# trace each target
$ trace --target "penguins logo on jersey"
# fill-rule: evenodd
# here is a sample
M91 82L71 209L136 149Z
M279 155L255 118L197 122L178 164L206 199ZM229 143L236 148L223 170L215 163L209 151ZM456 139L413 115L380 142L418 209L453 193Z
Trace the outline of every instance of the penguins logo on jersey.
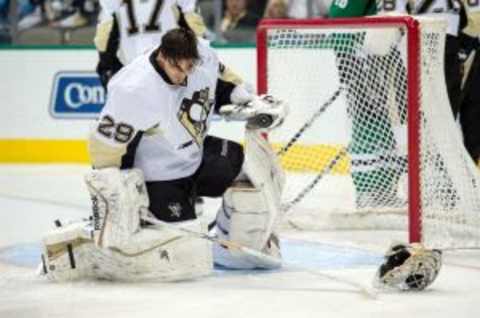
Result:
M209 89L208 87L199 91L195 91L191 99L185 98L183 100L178 114L178 118L180 122L186 129L196 143L199 147L205 136L207 128L207 120L213 103L209 102Z

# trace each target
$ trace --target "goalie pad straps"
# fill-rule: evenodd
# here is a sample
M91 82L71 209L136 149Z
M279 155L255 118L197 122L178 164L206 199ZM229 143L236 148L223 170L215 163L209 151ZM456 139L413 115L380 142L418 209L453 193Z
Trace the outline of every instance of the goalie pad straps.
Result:
M148 208L149 201L142 172L138 169L124 170L120 170L116 168L105 168L107 169L93 170L85 176L85 181L91 196L92 202L94 233L94 241L97 246L106 248L111 247L121 248L128 245L131 236L140 229L140 212L142 208Z
M261 190L255 188L245 181L241 183L237 182L235 186L228 189L224 195L221 210L217 221L220 229L219 237L232 241L253 249L260 250L264 247L270 233L269 224L270 215L264 195Z
M275 235L269 228L269 221L271 214L265 201L264 194L261 190L255 189L249 182L242 182L227 190L224 196L222 205L216 219L217 232L218 238L241 244L246 247L254 249L279 259L280 255L279 245ZM228 268L241 269L263 268L270 269L277 268L279 262L272 263L268 258L256 257L252 257L238 250L225 249L215 242L213 251L215 263Z
M92 278L94 274L93 270L94 264L91 260L91 256L95 253L95 247L92 240L93 230L88 221L72 223L56 229L46 234L42 239L41 273L49 279L53 281L70 281L87 278Z

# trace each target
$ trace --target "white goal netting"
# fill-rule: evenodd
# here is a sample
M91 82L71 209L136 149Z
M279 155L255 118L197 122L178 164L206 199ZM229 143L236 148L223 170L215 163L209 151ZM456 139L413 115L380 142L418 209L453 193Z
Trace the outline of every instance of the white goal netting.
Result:
M270 140L280 152L283 165L287 172L287 184L283 200L288 210L287 223L292 226L305 229L345 228L354 229L409 229L411 240L421 240L431 247L480 247L480 179L479 172L463 147L462 136L450 110L443 71L444 23L435 20L385 17L356 20L300 21L264 22L258 30L259 76L259 89L289 102L292 112L282 127L269 135Z

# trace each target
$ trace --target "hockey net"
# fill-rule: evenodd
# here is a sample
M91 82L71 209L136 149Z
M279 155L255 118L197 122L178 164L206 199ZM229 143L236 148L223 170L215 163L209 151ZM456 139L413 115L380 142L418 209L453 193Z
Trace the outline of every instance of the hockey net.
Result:
M280 153L282 164L287 172L287 182L283 198L284 207L287 211L285 224L302 229L408 229L410 241L422 241L428 246L440 248L480 247L480 178L477 169L464 148L461 133L452 116L443 73L443 57L446 25L439 20L407 17L371 17L373 18L321 20L264 20L257 30L258 76L258 90L288 101L291 111L283 126L269 134L269 139Z

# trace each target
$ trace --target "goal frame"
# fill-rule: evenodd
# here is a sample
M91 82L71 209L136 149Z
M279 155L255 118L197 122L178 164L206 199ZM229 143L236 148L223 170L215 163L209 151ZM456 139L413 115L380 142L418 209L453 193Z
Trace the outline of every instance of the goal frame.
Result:
M256 35L257 47L257 88L258 94L268 94L268 67L267 63L268 57L267 36L268 30L287 28L291 29L312 28L360 28L401 27L406 28L407 44L407 118L408 128L407 132L408 148L408 229L410 242L422 242L421 219L420 152L420 115L421 55L420 22L411 16L384 16L380 17L345 18L331 19L263 19L257 27Z

